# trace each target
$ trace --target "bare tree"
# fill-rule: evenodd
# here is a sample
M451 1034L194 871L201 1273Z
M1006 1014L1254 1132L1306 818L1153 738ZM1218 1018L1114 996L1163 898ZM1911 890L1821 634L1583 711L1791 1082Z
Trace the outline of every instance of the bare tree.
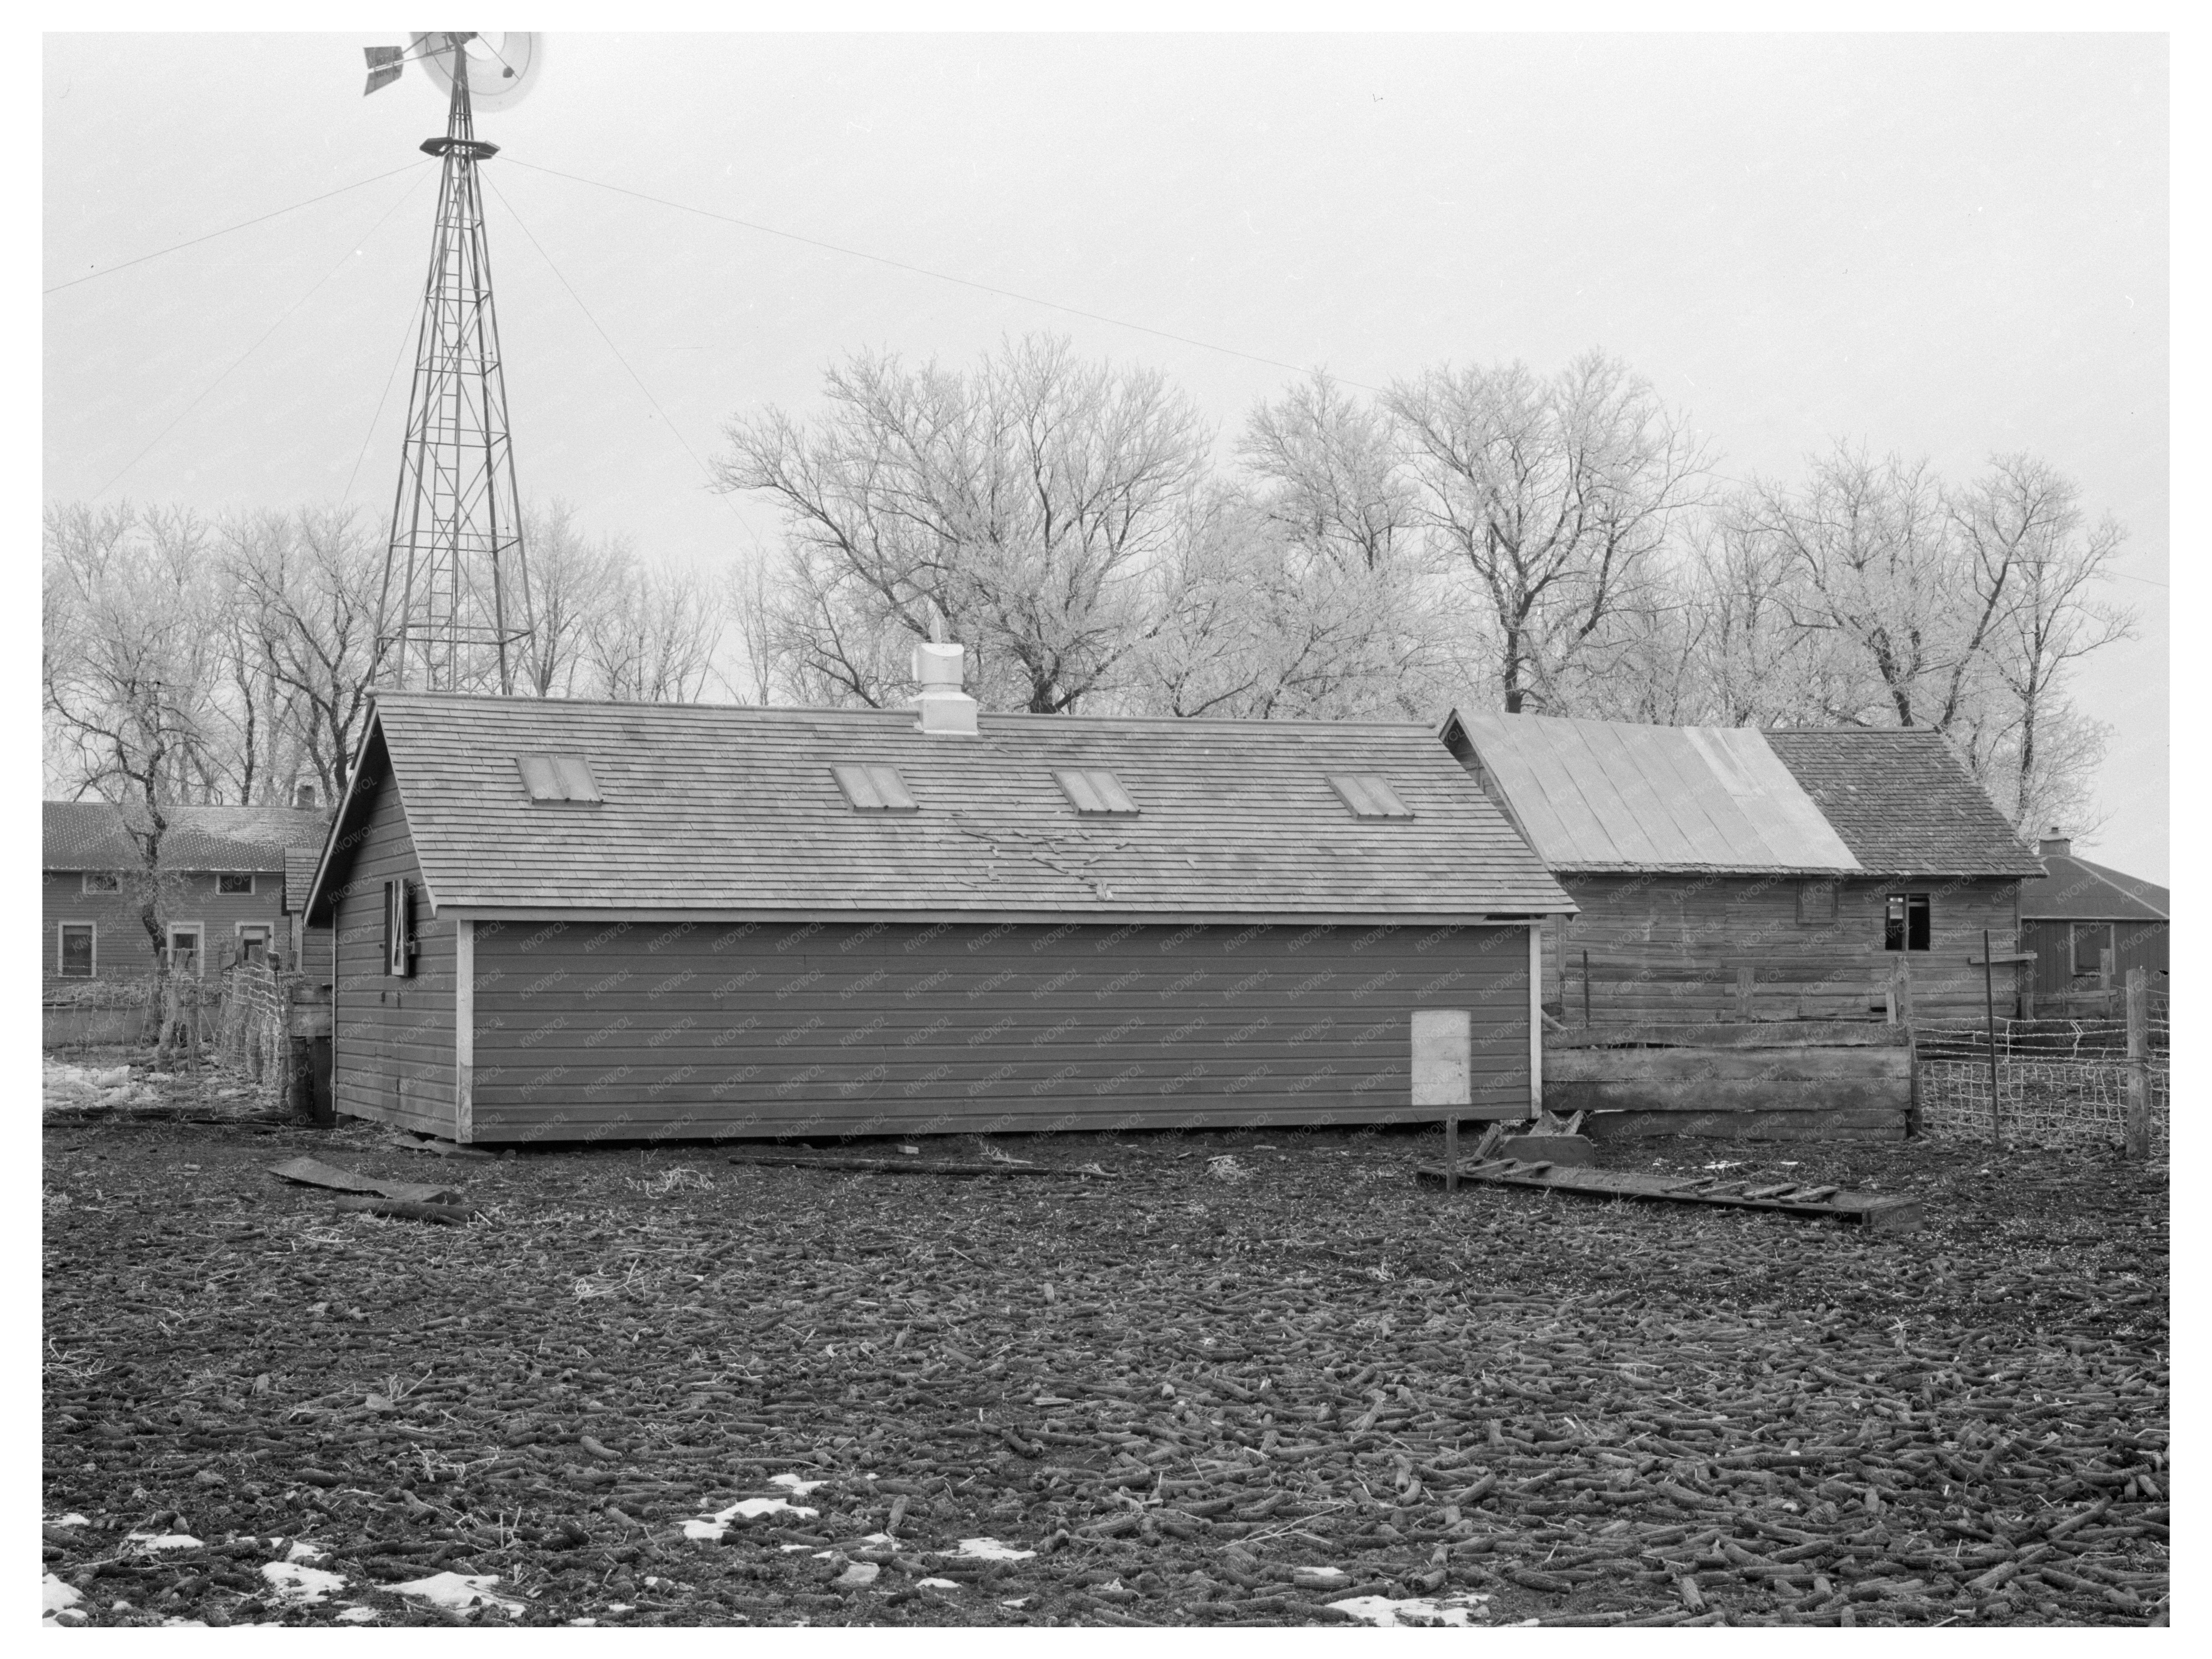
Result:
M1534 707L1571 713L1579 682L1601 671L1624 617L1652 602L1660 556L1681 514L1698 501L1705 459L1684 422L1620 362L1593 351L1544 380L1519 362L1492 369L1439 368L1395 385L1385 397L1416 491L1414 519L1440 556L1472 573L1491 613L1495 632L1494 679L1506 712Z
M1396 562L1409 538L1415 513L1414 492L1395 450L1389 420L1381 411L1348 398L1326 374L1318 373L1254 410L1235 450L1253 487L1255 508L1273 535L1286 544L1371 569Z
M616 702L696 702L708 683L726 623L723 596L691 570L650 571L629 560L616 574L599 605L583 626L581 647L593 694Z
M527 507L523 514L536 629L527 644L521 674L530 690L541 696L575 696L587 675L586 641L594 623L611 603L635 558L625 543L611 537L586 538L569 503L556 497L543 507Z
M1087 696L1109 689L1146 625L1146 571L1170 553L1205 472L1208 438L1189 403L1154 372L1079 362L1066 340L1030 337L987 356L969 373L862 353L827 374L828 411L810 425L775 410L725 428L732 451L715 468L721 488L763 492L783 508L791 595L780 640L792 678L859 702L881 702L905 688L902 643L927 636L933 605L974 653L975 687L985 700L1043 713L1073 711Z
M143 509L127 503L98 510L86 504L49 507L42 523L42 684L46 716L69 769L67 785L76 795L91 793L116 804L139 854L139 867L125 877L139 898L141 920L156 962L162 959L173 878L163 854L174 808L210 800L222 681L222 630L213 602L207 526L180 510Z
M2079 780L2101 754L2103 730L2074 713L2065 702L2063 683L2070 663L2133 634L2133 614L2101 599L2097 591L2125 533L2112 519L2086 525L2077 485L2033 456L2013 454L1994 458L1986 474L1953 500L1952 518L1978 570L2003 570L2000 605L1989 629L1990 664L2010 730L2004 758L1997 768L2010 786L2002 795L2023 836L2062 816L2081 827L2085 812Z

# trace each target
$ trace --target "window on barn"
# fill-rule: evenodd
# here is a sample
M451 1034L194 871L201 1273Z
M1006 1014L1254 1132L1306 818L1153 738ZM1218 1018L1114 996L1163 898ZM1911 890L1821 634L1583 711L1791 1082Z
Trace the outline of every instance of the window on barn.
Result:
M918 811L917 803L908 790L896 769L888 765L837 764L832 769L839 787L854 810L877 811Z
M217 878L217 894L227 896L251 896L254 891L254 877L250 873L241 874L219 874Z
M2069 925L2069 975L2075 977L2097 977L2102 970L2102 953L2116 949L2114 924L2101 922L2075 922Z
M1056 769L1054 777L1080 816L1134 817L1140 811L1109 769Z
M603 799L586 759L575 755L526 755L515 758L527 798L533 803L600 803Z
M1838 915L1838 883L1824 881L1808 881L1800 884L1797 891L1797 923L1802 926L1829 925L1836 921Z
M237 960L241 963L265 961L269 955L271 931L266 924L240 924L237 929L238 944Z
M91 978L96 975L94 924L65 922L59 925L59 938L57 970L59 976Z
M88 872L83 873L81 878L81 891L88 894L112 893L120 892L121 880L119 874L112 872Z
M1885 949L1888 951L1926 951L1931 948L1930 897L1926 894L1893 894L1885 898Z
M411 887L404 878L383 883L383 899L386 975L404 977L410 975L413 951Z
M1360 817L1411 818L1415 814L1403 804L1387 782L1377 774L1334 775L1328 780L1354 815Z

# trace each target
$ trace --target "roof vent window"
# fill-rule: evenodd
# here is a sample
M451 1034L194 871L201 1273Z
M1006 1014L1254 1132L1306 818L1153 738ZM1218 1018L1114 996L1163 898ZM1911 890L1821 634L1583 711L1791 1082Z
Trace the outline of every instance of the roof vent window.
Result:
M526 755L515 757L527 798L533 803L571 802L596 804L604 800L586 758L572 755Z
M838 764L832 769L841 788L854 810L867 811L918 811L918 805L903 783L896 769L887 765Z
M1415 816L1380 775L1369 774L1331 775L1328 781L1356 817L1365 818L1410 818Z
M1060 787L1080 816L1135 817L1140 811L1109 769L1058 769L1054 775Z

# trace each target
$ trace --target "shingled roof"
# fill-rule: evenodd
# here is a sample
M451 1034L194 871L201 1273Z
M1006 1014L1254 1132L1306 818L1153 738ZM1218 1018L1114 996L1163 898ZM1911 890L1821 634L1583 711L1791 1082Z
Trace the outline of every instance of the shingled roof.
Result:
M274 872L283 870L287 848L320 850L329 820L320 811L270 806L177 805L167 809L161 860L166 867L177 872ZM136 812L130 820L115 804L96 800L42 802L42 868L57 871L126 871L140 867L143 855L127 825L144 820Z
M1242 915L1382 919L1565 912L1575 908L1515 831L1425 726L1407 724L1173 720L982 714L976 736L923 733L912 710L838 711L386 694L375 709L361 770L373 776L383 744L433 903L476 914L569 910L1064 916L1079 920ZM532 802L518 757L581 756L602 802ZM1135 817L1080 815L1054 774L1060 769L1109 769L1139 810ZM832 767L894 766L916 810L855 811ZM1342 774L1380 774L1413 816L1358 817L1328 781ZM343 851L319 873L312 915L320 918L343 872Z
M1970 775L1941 733L1924 728L1767 730L1764 737L1867 871L1885 875L2035 877L2043 873L2042 863L2021 842L1982 787Z
M1565 872L1698 872L1817 874L1857 873L1861 865L1757 729L1662 726L1585 719L1477 713L1462 709L1445 720L1443 740L1498 797L1550 870Z
M2024 920L2066 920L2160 922L2170 921L2170 890L2072 854L2045 851L2040 854L2046 877L2024 882L2021 890L2021 914Z

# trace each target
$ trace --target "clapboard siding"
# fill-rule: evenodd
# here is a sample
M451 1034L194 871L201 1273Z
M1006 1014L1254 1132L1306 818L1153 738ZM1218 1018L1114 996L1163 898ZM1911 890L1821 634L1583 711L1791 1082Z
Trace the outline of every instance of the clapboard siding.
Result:
M143 978L154 973L155 960L142 918L143 900L134 888L137 878L125 875L121 893L88 893L82 890L82 872L47 871L43 873L41 973L50 977L58 972L59 923L90 921L95 926L96 978ZM268 927L270 951L283 951L289 934L288 920L282 913L282 872L257 872L253 894L220 894L216 873L190 871L166 876L162 913L174 924L198 923L204 932L203 973L211 975L231 964L240 925L258 924Z
M1981 1018L1984 1008L1983 929L1988 928L2000 957L2016 950L2018 880L2012 878L1856 878L1838 883L1835 921L1814 925L1798 922L1798 879L1787 878L1561 875L1560 880L1581 908L1579 915L1547 922L1543 999L1571 1027L1583 1021L1585 956L1591 1024L1737 1018L1737 970L1753 970L1754 1018L1861 1018L1880 1010L1896 963L1909 962L1916 1020L1940 1024ZM1893 891L1931 896L1931 950L1899 953L1883 949L1884 900ZM1998 1012L2014 1012L2021 983L2014 963L1999 963L1994 974Z
M370 744L356 789L370 797L352 843L341 850L346 868L334 872L336 964L333 1092L337 1111L450 1137L456 1133L454 1013L455 921L431 916L398 790L392 784L380 744ZM420 950L412 975L397 978L385 972L381 884L394 878L416 883L415 920Z
M1474 1013L1474 1093L1478 1104L1524 1104L1528 1097L1528 937L1525 927L1407 927L794 923L587 925L481 921L475 926L473 1136L477 1141L610 1135L639 1137L1390 1121L1437 1115L1410 1106L1410 1014L1418 1008L1468 1008Z

